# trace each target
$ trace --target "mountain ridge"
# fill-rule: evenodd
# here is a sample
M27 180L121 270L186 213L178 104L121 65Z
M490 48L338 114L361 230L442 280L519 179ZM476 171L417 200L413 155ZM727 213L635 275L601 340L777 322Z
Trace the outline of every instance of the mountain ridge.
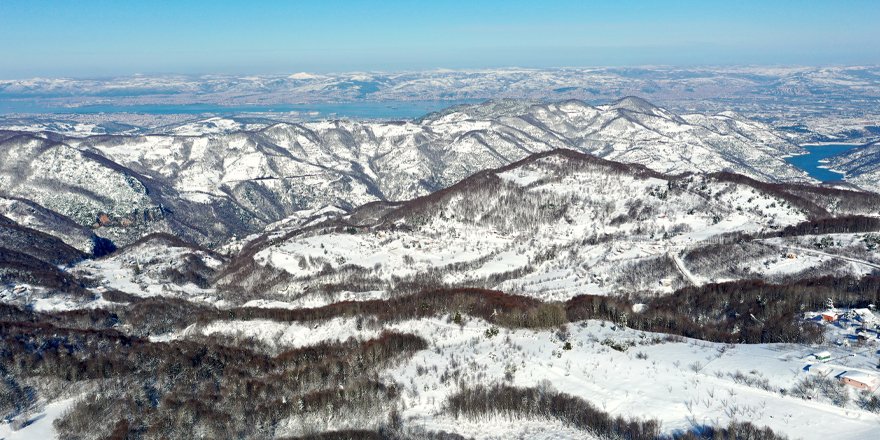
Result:
M149 232L172 232L203 244L218 245L232 237L252 234L271 223L330 206L351 210L372 201L406 200L437 191L481 170L505 165L537 152L567 148L622 162L640 163L665 173L730 171L769 181L812 182L808 176L781 158L800 149L774 133L768 126L720 115L679 116L639 98L629 97L596 108L575 100L539 104L506 100L456 107L425 116L418 121L374 122L335 120L301 123L277 123L259 129L190 135L91 136L78 138L28 134L29 143L43 144L47 152L64 151L63 170L53 180L62 190L59 196L40 193L43 184L31 178L18 183L28 186L11 196L32 192L36 200L90 228L102 214L110 214L110 223L98 221L98 231L123 245ZM216 232L180 215L193 211L206 215L222 225ZM134 223L133 217L160 218L159 223L144 223L145 230L133 233L119 227L121 222ZM12 154L24 138L12 135L0 143L0 153ZM8 163L0 175L11 176L25 168ZM34 156L21 151L16 159L27 161ZM29 162L29 166L42 170L42 164ZM102 180L118 182L109 189ZM88 176L75 173L80 170L91 170Z
M602 273L617 273L614 265L657 265L649 279L670 279L675 287L687 282L668 255L694 251L718 243L763 242L764 237L774 237L808 223L837 218L879 215L880 195L806 185L768 183L726 172L666 175L641 165L610 161L572 150L559 149L534 154L502 167L480 171L442 190L403 202L371 202L346 215L302 228L292 226L271 230L249 241L218 276L218 287L229 298L240 298L241 292L263 292L257 297L292 302L300 307L324 304L320 292L331 285L336 293L333 301L392 297L416 290L425 283L452 288L466 286L508 291L546 299L545 294L528 284L555 271L564 273L573 284L549 294L551 298L566 299L576 291L612 293L618 288L663 292L664 286L639 284L634 278L604 279ZM750 244L759 257L778 251L763 244ZM621 252L636 252L614 264ZM595 266L581 267L573 261L589 262ZM448 249L467 250L449 255ZM494 265L508 269L480 269Z

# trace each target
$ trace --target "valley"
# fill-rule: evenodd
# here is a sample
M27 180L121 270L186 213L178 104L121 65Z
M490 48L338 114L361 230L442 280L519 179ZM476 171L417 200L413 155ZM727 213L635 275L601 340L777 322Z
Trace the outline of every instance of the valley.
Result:
M0 440L878 440L880 436L880 29L878 0L793 1L550 1L135 1L0 0Z
M880 193L871 181L875 145L807 148L774 125L733 112L678 112L632 96L595 104L575 99L548 102L514 99L464 103L406 120L359 119L274 120L271 115L192 118L132 133L56 132L34 119L31 127L0 131L0 437L25 438L53 431L59 438L872 438L880 428L880 396L842 379L879 377ZM828 179L819 165L846 172L844 180Z

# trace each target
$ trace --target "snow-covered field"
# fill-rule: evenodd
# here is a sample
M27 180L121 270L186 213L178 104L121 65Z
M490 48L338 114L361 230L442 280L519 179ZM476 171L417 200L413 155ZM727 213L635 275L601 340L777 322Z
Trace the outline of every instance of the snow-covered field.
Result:
M0 423L0 439L9 440L53 440L59 438L53 427L53 422L59 418L77 402L78 398L69 398L45 404L40 411L36 411L27 415L24 420L6 423Z
M848 389L853 401L839 407L821 397L811 400L793 396L792 391L804 378L820 374L832 377L845 371L876 374L878 339L876 331L862 345L838 345L835 341L852 333L852 328L831 326L827 345L773 344L751 345L719 344L629 329L601 321L589 321L568 325L566 330L502 330L490 337L491 324L479 319L468 319L460 326L447 317L399 322L384 328L419 335L430 341L430 347L404 363L385 372L383 380L403 386L402 415L410 423L432 430L444 430L483 439L540 434L547 438L579 438L583 434L547 421L511 425L507 420L456 420L442 410L445 400L463 385L503 383L524 387L547 386L584 399L615 416L661 420L663 431L669 433L702 425L725 425L733 419L771 427L778 433L802 439L834 437L853 439L874 439L880 430L880 416L856 407L856 389ZM355 319L337 319L311 324L288 324L265 321L219 321L166 336L162 339L219 334L257 339L276 349L299 347L326 341L376 337L382 329L366 320L359 325ZM830 349L831 361L816 361L814 354Z

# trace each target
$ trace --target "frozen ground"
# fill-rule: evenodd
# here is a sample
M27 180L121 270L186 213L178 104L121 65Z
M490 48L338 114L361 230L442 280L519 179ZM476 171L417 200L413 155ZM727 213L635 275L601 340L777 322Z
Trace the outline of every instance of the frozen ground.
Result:
M455 420L442 411L445 399L459 388L459 384L505 383L525 387L552 385L556 390L578 396L613 415L659 419L665 432L688 429L696 425L725 425L733 419L772 427L774 431L795 438L875 439L880 429L880 416L857 408L855 390L847 389L853 399L841 408L820 397L810 401L791 395L791 390L804 378L817 374L836 375L844 371L876 372L878 343L876 332L860 345L840 342L853 332L844 324L829 326L829 342L815 346L790 344L737 345L712 343L628 329L597 320L568 325L568 335L561 335L555 330L501 330L495 337L487 334L492 325L480 319L468 319L461 327L444 318L400 322L386 327L393 330L415 333L430 341L430 348L386 372L384 380L400 384L404 388L402 416L412 424L424 426L428 430L444 430L478 438L503 438L542 435L546 438L582 438L582 434L558 424L544 422L513 424L503 419L477 420ZM189 329L162 339L185 337L197 334L220 334L256 338L276 348L302 346L328 340L375 337L381 329L367 319L360 324L354 319L335 319L315 324L286 324L266 321L244 322L217 322ZM823 350L832 351L832 360L820 364L812 355ZM565 350L565 340L571 344L571 350Z
M53 429L53 422L60 417L70 408L76 403L77 398L70 398L46 404L42 411L32 414L30 414L23 426L14 426L13 423L0 423L0 439L7 440L51 440L59 438Z

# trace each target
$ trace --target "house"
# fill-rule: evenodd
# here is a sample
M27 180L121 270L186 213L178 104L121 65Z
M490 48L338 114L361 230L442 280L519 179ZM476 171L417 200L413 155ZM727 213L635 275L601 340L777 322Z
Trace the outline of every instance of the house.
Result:
M834 322L838 320L839 316L838 312L832 311L825 311L827 312L822 312L821 316L823 321L830 322Z
M823 377L829 377L833 372L832 368L826 365L811 365L806 368L806 370Z
M825 362L831 359L831 353L828 351L824 351L817 353L813 354L813 355L817 361Z
M100 213L97 218L97 223L102 226L108 226L112 221L108 214L104 213Z
M872 392L880 388L880 377L875 375L856 371L846 371L837 376L838 380L843 384L851 386L855 388Z

